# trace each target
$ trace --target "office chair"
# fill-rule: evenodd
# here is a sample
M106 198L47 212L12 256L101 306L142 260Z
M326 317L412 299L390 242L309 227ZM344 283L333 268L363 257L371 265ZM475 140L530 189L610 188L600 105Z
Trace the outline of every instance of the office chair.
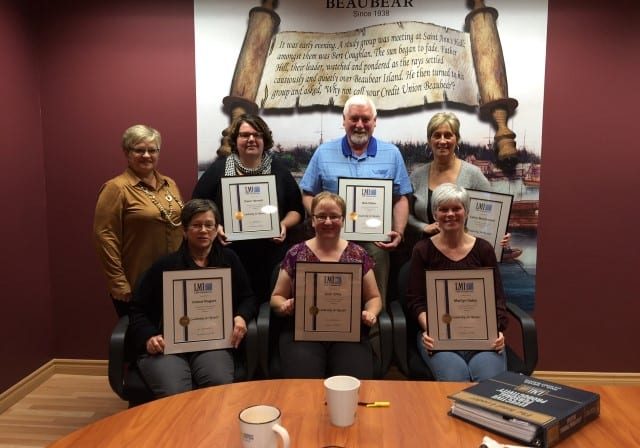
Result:
M137 355L132 348L132 344L127 342L127 332L129 325L129 316L122 316L116 324L111 334L109 346L108 377L111 388L122 400L129 402L129 407L133 407L153 400L155 398L143 379L136 365ZM247 322L247 332L239 349L234 351L235 368L234 377L234 382L249 380L253 379L257 368L258 358L258 340L257 325L255 319Z
M394 356L401 372L410 379L421 380L434 380L434 376L421 358L416 345L416 335L418 331L418 325L413 318L407 318L406 307L406 296L410 267L410 262L406 262L399 271L397 285L396 298L389 303L393 329ZM507 370L529 375L534 371L538 358L537 332L533 318L514 303L507 302L507 309L511 321L516 321L520 328L521 336L520 341L515 341L521 345L522 357L518 354L508 340L507 349Z

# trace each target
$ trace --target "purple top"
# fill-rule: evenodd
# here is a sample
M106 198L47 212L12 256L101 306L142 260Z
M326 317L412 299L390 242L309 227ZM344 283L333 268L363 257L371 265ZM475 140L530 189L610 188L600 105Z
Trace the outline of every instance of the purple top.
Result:
M285 270L291 279L295 281L296 269L296 262L300 261L307 262L322 262L310 249L304 241L293 246L286 254L281 264L281 268ZM352 242L348 242L347 246L344 250L340 257L339 262L346 263L363 263L363 276L374 267L374 261L362 247Z

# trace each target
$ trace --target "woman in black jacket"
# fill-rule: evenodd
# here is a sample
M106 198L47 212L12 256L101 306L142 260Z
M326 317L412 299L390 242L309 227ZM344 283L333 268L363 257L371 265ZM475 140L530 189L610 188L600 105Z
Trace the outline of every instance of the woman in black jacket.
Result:
M257 303L247 275L236 254L219 243L217 237L219 214L214 204L208 200L200 199L187 202L182 210L181 219L185 238L179 250L156 261L143 276L135 291L131 311L130 335L139 354L138 367L145 381L158 398L190 390L195 386L200 387L230 383L234 380L234 359L232 349L209 350L176 354L164 354L165 342L163 335L163 271L226 267L231 267L232 290L233 330L230 343L236 350L247 331L247 322L256 317Z

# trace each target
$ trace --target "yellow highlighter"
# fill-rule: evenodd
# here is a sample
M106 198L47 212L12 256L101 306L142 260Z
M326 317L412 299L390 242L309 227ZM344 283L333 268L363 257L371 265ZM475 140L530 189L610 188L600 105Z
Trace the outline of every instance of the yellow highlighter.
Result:
M389 407L391 402L387 401L376 401L374 402L358 402L358 405L367 407L368 408L378 408Z

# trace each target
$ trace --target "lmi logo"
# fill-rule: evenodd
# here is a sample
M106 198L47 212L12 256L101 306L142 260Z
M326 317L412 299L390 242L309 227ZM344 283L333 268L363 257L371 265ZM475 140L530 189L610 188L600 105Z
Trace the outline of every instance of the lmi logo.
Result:
M247 185L243 188L245 189L245 194L260 194L261 192L261 186L259 185Z
M332 286L337 287L341 286L342 282L342 277L340 276L332 275L328 275L324 277L324 282L325 286Z
M378 190L375 188L363 188L361 191L361 195L364 197L373 197L377 196Z
M474 283L472 282L456 282L455 284L455 288L457 292L465 292L463 291L473 292L474 288Z
M210 293L213 289L213 283L211 282L197 282L193 284L194 292L195 293Z
M477 203L476 204L476 210L479 211L487 212L491 212L493 205L494 204L483 202L479 202Z

